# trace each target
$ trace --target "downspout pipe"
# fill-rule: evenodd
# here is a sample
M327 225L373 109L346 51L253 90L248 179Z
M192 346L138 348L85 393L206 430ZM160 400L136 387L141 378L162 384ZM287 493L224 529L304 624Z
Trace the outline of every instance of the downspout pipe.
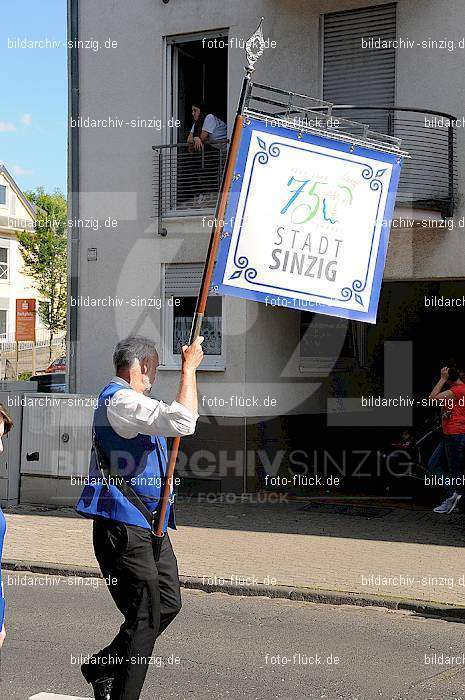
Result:
M79 220L79 129L70 125L75 124L79 113L79 73L78 46L79 26L78 22L79 12L79 0L68 0L67 4L68 12L68 96L68 220ZM71 299L76 299L78 295L79 273L79 227L72 226L68 230L68 277L67 308L68 348L67 350L68 388L69 393L75 393L77 387L76 354L78 338L78 310L76 305L71 305Z

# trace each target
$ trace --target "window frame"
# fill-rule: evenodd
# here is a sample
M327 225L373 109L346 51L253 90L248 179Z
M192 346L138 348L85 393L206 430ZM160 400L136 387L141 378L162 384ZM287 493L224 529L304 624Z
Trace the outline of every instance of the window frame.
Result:
M8 337L8 325L9 309L1 308L0 309L0 315L3 311L5 314L5 332L4 334L0 333L0 337L3 335L6 337L4 338Z
M326 31L325 22L328 15L354 13L358 11L363 11L375 13L377 9L385 10L390 6L394 6L395 18L395 25L396 39L400 36L399 21L399 10L397 1L381 3L359 7L358 6L341 9L333 9L319 14L319 25L318 29L319 37L318 66L319 92L321 100L328 99L324 96L325 44ZM396 103L398 88L398 59L399 53L397 49L394 52L393 90L394 96L392 108Z
M3 187L4 188L5 194L5 203L0 202L0 207L7 209L8 209L9 197L8 191L9 189L8 185L1 183L0 184L0 191Z
M177 87L178 69L174 53L174 46L192 41L206 40L215 38L229 40L230 27L220 28L221 29L200 31L187 34L167 35L164 37L162 93L163 114L165 115L163 131L164 143L177 143L179 139L178 131L176 127L168 127L169 118L178 119L178 114L177 107L178 103L177 96ZM229 48L228 50L228 66L229 64ZM229 118L227 121L229 134Z
M9 246L1 245L0 243L0 249L4 248L3 249L7 251L7 253L6 257L7 257L6 263L4 263L0 261L0 266L2 265L6 265L6 277L0 277L0 284L8 284L10 281L10 248Z
M177 293L179 294L167 293L165 288L166 268L166 264L162 264L162 269L161 273L162 277L161 294L163 300L162 323L162 350L160 360L159 369L164 370L181 370L181 355L174 354L172 350L174 323L174 304L168 305L167 300L171 297L196 298L196 294ZM208 295L220 298L221 302L221 355L205 355L199 368L198 371L226 371L225 330L224 296L219 295Z

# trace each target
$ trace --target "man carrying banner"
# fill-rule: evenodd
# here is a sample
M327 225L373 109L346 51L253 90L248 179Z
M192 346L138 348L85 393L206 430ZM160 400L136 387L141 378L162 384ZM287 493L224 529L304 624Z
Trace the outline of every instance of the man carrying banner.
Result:
M166 474L167 452L165 437L188 435L194 433L198 417L196 371L203 358L202 345L203 337L199 336L191 345L182 347L182 366L180 383L176 400L169 404L148 397L156 376L158 358L156 346L149 338L129 337L117 344L113 357L116 375L100 393L93 423L93 449L88 479L76 507L77 512L94 520L93 537L95 555L114 601L125 619L117 635L109 645L88 659L81 667L85 679L93 686L95 698L102 700L137 700L140 696L155 641L179 612L181 603L177 563L168 535L155 539L155 528L175 528L174 513L174 495L171 484L169 499L161 526L157 517Z

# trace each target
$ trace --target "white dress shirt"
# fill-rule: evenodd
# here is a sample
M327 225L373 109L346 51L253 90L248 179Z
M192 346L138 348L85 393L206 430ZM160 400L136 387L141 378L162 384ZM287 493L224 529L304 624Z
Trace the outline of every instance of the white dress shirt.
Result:
M111 381L122 385L125 389L117 392L108 403L107 416L110 424L117 434L126 439L135 438L138 434L151 435L158 435L166 437L184 436L193 434L199 414L193 413L177 401L167 404L162 401L157 400L135 391L124 379L116 376Z

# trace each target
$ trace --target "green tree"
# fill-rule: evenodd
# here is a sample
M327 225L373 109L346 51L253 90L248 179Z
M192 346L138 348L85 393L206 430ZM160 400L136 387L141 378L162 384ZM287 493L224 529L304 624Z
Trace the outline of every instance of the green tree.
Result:
M53 339L58 332L66 328L67 274L67 202L59 189L50 194L46 193L43 187L38 187L37 190L25 192L26 197L37 207L37 215L34 230L17 232L20 250L24 261L24 272L34 280L34 285L47 303L39 305L38 312L40 318L50 333L49 355L51 359Z

